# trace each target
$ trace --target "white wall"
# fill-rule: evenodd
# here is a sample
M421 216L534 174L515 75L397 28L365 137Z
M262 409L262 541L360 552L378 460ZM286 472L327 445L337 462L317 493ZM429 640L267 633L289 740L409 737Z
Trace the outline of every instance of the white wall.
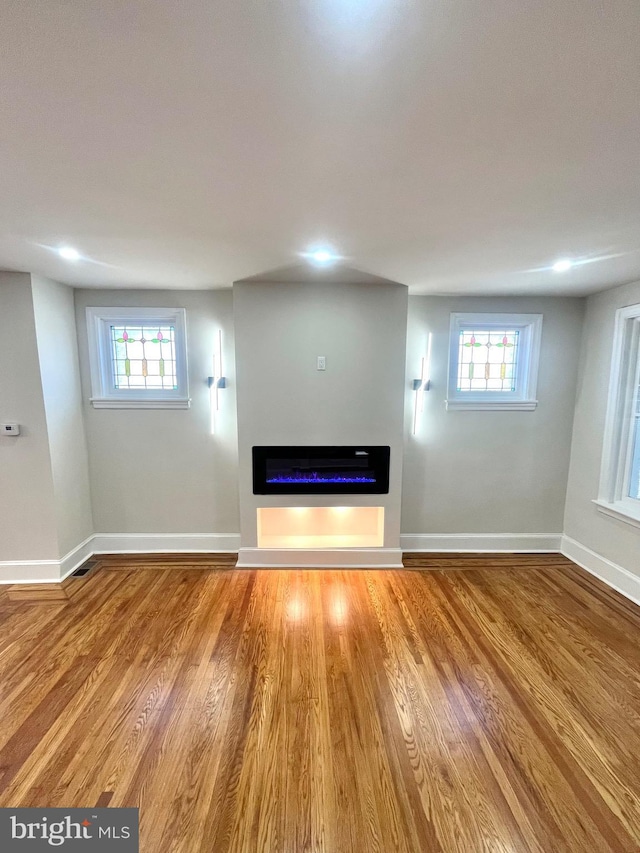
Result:
M562 528L584 300L565 298L493 298L416 296L409 299L405 449L402 514L403 534L561 534ZM544 314L538 389L539 406L532 412L445 411L446 400L450 312L539 313ZM420 360L425 353L428 331L433 333L432 368L432 390L425 394L425 408L415 437L411 435L414 395L409 388L410 380L419 376Z
M75 290L85 420L87 432L95 530L99 534L237 534L239 529L237 485L237 453L232 305L232 291L125 291ZM191 408L183 410L95 409L91 406L85 310L87 306L184 307L187 313L188 362ZM221 408L215 437L210 434L209 391L205 381L212 371L214 336L219 327L223 330L224 367L228 380L228 388L221 392Z
M60 556L64 556L93 533L87 445L82 413L82 404L73 290L68 286L32 275L32 288L36 335L48 435Z
M60 557L54 506L54 486L49 454L48 437L37 347L30 276L22 273L0 273L0 422L18 422L21 428L21 435L17 437L0 436L0 562L56 560ZM15 579L17 574L14 566L0 566L0 579Z
M640 580L640 528L601 514L592 502L598 495L609 380L611 365L615 313L618 308L640 303L640 282L619 287L588 297L580 367L564 525L566 535L592 551L626 570ZM640 592L640 585L635 584L635 596ZM582 555L588 563L590 555ZM575 557L580 560L581 554L576 552Z
M360 444L391 446L390 495L340 496L343 505L373 505L385 507L385 547L391 548L399 546L403 408L407 297L406 287L393 284L343 284L315 282L302 284L238 283L234 285L240 461L239 465L242 547L256 547L256 507L292 504L291 496L256 496L252 495L251 452L252 445L351 445ZM335 496L305 496L304 501L310 506L336 503ZM326 371L316 371L316 356L326 355Z

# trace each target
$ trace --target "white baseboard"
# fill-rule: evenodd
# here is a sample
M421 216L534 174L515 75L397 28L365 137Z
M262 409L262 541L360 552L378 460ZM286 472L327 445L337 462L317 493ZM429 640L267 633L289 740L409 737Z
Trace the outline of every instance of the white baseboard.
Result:
M562 554L593 575L635 603L640 605L640 576L636 575L619 565L611 561L568 536L563 536L561 548Z
M90 536L60 560L60 580L63 580L87 560L93 553L93 541L94 537Z
M59 583L94 554L109 553L213 553L227 552L236 553L240 545L240 534L96 534L89 537L59 560L15 561L0 561L0 584Z
M402 568L402 551L443 552L560 552L580 566L634 602L640 605L640 577L600 555L569 537L556 534L519 535L515 534L457 534L447 535L431 534L401 535L401 549L331 549L309 550L240 548L240 534L97 534L88 538L59 560L11 561L0 562L0 584L59 583L93 554L108 553L239 553L238 568L274 568L278 567L323 568L345 567L352 568Z
M547 553L560 552L561 540L561 534L400 534L400 544L403 551L412 552L500 552L513 553L524 552L528 553L533 552Z
M60 572L61 560L41 560L37 561L0 561L0 584L4 585L8 584L47 583L59 583L62 579Z
M240 548L237 567L244 568L402 568L402 550L393 548L378 548L372 549L360 548L338 549L281 549L259 548Z
M240 534L96 534L93 538L93 553L99 554L112 553L204 553L213 552L217 553L238 552L240 545Z
M59 583L63 580L90 557L93 552L92 547L93 535L82 542L59 560L21 561L0 561L0 584L28 584Z

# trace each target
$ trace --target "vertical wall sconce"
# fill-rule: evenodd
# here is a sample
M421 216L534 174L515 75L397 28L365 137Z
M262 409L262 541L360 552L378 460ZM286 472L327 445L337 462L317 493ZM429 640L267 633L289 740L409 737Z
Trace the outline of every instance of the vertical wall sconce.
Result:
M222 361L222 331L218 330L216 334L214 343L213 366L213 375L208 377L207 383L210 390L210 420L211 434L215 434L215 427L216 413L219 409L219 390L226 387L226 379L223 374Z
M432 332L429 332L427 339L427 354L421 360L421 375L419 379L414 379L412 383L412 387L415 393L414 406L414 413L412 434L416 435L419 419L419 415L424 411L424 392L430 390L431 386L430 374L431 366Z

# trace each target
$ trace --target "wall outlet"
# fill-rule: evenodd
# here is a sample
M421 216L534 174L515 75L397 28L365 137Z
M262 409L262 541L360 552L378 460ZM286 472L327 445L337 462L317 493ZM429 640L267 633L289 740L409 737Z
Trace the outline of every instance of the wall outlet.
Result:
M324 356L318 356L317 359L317 370L326 370L326 357Z
M20 433L20 425L13 423L4 423L0 425L0 434L10 436L18 436Z

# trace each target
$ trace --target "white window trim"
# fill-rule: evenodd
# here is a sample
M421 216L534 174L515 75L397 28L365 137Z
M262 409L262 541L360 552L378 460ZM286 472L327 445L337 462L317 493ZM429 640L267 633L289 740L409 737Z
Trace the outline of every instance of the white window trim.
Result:
M91 402L94 408L122 409L127 408L189 408L186 342L186 311L182 308L134 308L88 307L86 311L92 393ZM110 333L110 326L124 321L131 324L138 323L172 325L176 328L175 352L178 389L174 390L151 389L141 390L114 389Z
M633 413L632 408L640 377L640 304L623 307L616 311L610 379L605 425L601 471L598 496L593 502L600 512L640 528L640 501L628 496L629 479L631 466Z
M447 410L482 411L534 411L538 403L536 397L543 314L451 313L448 385ZM491 329L514 328L520 330L519 354L517 366L516 388L514 392L469 391L461 392L457 390L459 346L460 330L474 326L480 329Z

